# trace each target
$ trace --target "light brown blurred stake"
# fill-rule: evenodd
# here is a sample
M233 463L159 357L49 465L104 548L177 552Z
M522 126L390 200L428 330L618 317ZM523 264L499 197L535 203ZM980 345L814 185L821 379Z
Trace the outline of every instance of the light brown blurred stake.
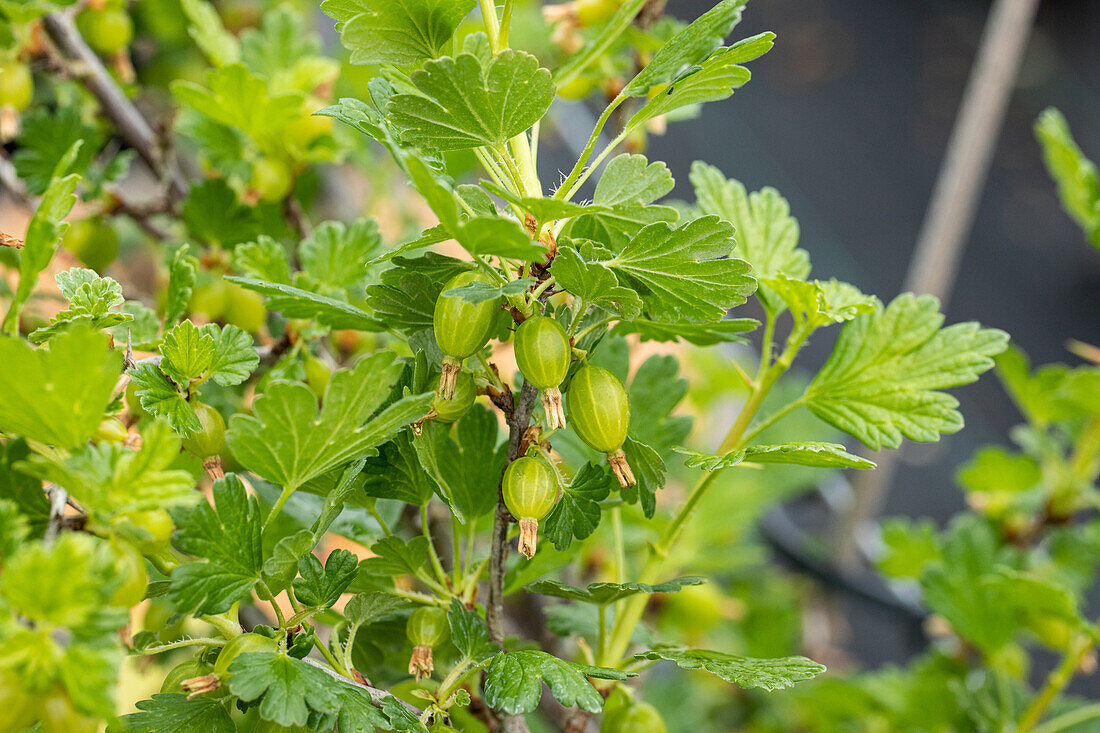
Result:
M996 0L990 11L975 60L907 273L904 290L937 296L945 308L953 287L962 253L972 226L978 202L983 189L1038 5L1040 0ZM851 567L858 562L856 535L862 525L879 514L893 480L903 450L874 454L864 449L863 454L878 462L877 470L858 472L853 482L854 499L848 513L838 519L834 546L840 563Z

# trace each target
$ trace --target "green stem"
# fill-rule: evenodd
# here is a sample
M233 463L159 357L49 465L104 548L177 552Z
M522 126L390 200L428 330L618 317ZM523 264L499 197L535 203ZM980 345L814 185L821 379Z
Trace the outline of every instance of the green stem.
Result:
M354 641L360 626L359 624L352 624L349 629L347 638L343 647L343 655L344 667L350 671L353 667L352 656ZM335 630L332 632L335 634Z
M773 413L759 423L746 433L742 442L744 445L748 445L762 432L773 425L791 412L805 404L808 398L804 395L796 400L789 403L779 410Z
M1031 733L1057 733L1073 726L1100 717L1100 703L1094 703L1079 708L1056 717L1045 723L1034 728Z
M214 626L221 635L227 639L231 639L241 634L243 631L239 623L225 614L220 614L216 615L210 614L200 616L200 619Z
M447 575L441 563L432 538L428 518L428 501L420 507L420 514L422 534L427 540L429 552L429 557L437 578L442 586L446 588L448 581Z
M1093 647L1092 641L1086 635L1079 635L1072 640L1060 664L1048 676L1042 688L1021 716L1016 728L1016 733L1025 733L1033 729L1039 722L1047 709L1059 696L1069 683L1084 657Z
M526 195L527 191L527 180L525 175L521 170L517 162L514 151L510 155L507 148L494 149L494 150L508 173L513 183L514 192L519 195ZM513 143L510 139L509 146Z
M346 677L352 678L350 669L337 659L327 647L317 639L314 646L319 649L332 668Z
M280 513L286 502L297 488L293 486L286 486L282 491L265 520L261 531L266 531L272 522Z
M379 525L382 531L386 537L392 536L392 533L388 526L379 513L374 503L371 503L367 510Z
M286 620L281 609L275 599L275 595L271 591L264 581L260 580L258 587L266 596L273 610L280 628L286 628Z
M144 655L151 655L189 646L223 646L227 643L225 639L219 639L208 637L197 637L195 638L189 638L161 644L144 648L137 653Z
M621 105L628 98L620 94L608 105L598 119L586 145L573 168L552 197L556 199L569 200L579 180L583 182L581 175L585 172L587 163L598 141L603 128L617 107Z
M500 25L496 13L495 3L491 0L479 0L479 5L483 19L484 25L489 42L491 51L494 56L499 53L501 49L500 42Z
M605 664L606 658L607 642L606 615L607 607L605 603L598 606L598 629L596 651L596 665L601 666Z
M614 507L610 512L611 517L614 545L615 571L614 576L616 582L621 584L626 582L626 566L621 507Z
M538 301L539 297L550 287L552 286L555 281L554 275L550 277L538 285L536 289L532 291L531 296L534 301Z
M451 517L452 547L452 573L453 587L457 589L461 586L462 582L461 575L461 563L459 529L459 525L457 519L452 512Z
M513 9L513 0L504 0L504 4L502 12L498 34L498 48L507 48L509 44L509 37L510 25Z
M765 309L766 313L765 318L765 326L762 339L760 367L754 381L758 383L762 378L764 373L771 365L775 327L777 320L770 309Z
M744 434L767 394L790 365L795 355L808 334L792 333L782 356L764 372L718 449L718 453L725 453L745 445ZM720 469L703 475L655 544L651 546L649 557L639 579L642 583L656 583L664 571L668 553L678 540L691 517L708 490L723 470ZM624 606L616 617L606 659L618 661L625 655L635 628L640 621L646 606L647 596L637 595L626 600Z

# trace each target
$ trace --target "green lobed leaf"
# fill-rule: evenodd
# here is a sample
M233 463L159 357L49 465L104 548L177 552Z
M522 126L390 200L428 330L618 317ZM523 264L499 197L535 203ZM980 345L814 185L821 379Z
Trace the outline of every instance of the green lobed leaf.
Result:
M1035 134L1042 146L1044 162L1048 171L1058 186L1058 192L1063 208L1080 227L1094 246L1100 247L1100 179L1095 164L1084 155L1073 138L1066 119L1057 109L1048 108L1040 116L1035 125Z
M78 174L68 172L82 149L82 141L77 140L61 158L53 172L52 178L28 225L19 259L19 279L13 299L4 320L4 328L10 331L13 327L21 306L27 301L37 283L39 274L49 265L63 236L69 228L69 224L63 220L68 216L76 200L75 190L80 179Z
M394 0L323 0L321 10L336 21L336 29L340 34L342 43L351 53L350 59L352 64L386 64L407 65L435 57L452 37L462 20L475 6L474 0L461 0L454 2L435 0L416 0L398 2Z
M630 118L626 125L627 129L637 128L649 120L685 107L726 99L738 88L748 82L751 77L750 71L739 64L755 59L770 50L774 34L765 33L739 42L728 48L720 48L700 64L698 68L677 79L661 90Z
M312 553L301 557L298 564L300 577L293 581L293 589L296 597L303 605L320 608L327 608L336 603L358 573L358 561L356 555L348 550L336 549L330 553L323 567L318 559Z
M236 194L224 179L211 179L191 187L188 197L182 204L182 219L195 237L204 242L226 248L255 239L259 233L259 222L255 210L239 202Z
M536 279L532 277L525 277L517 280L510 281L502 285L495 285L482 281L476 281L460 287L452 288L441 293L449 297L458 297L467 302L475 304L500 298L504 296L518 295L537 283Z
M725 38L739 21L747 0L723 0L670 39L623 89L622 94L629 96L644 96L653 86L673 82L706 59L721 45Z
M0 429L59 448L74 449L84 444L96 430L112 397L114 386L121 373L122 354L110 349L108 336L81 324L55 337L47 349L35 349L18 338L0 336L0 359L10 375L0 393Z
M488 666L483 689L485 700L491 708L513 715L528 713L536 708L542 693L542 683L545 683L558 702L567 708L575 705L589 712L600 712L604 700L585 676L598 676L607 679L626 679L629 674L615 670L574 664L537 650L519 650L512 652L498 654Z
M404 574L415 575L428 564L428 540L422 536L415 537L407 542L395 536L389 536L372 545L370 549L374 556L368 558L361 563L361 568L367 572L378 575L395 575Z
M723 317L727 309L741 304L755 291L756 285L747 262L729 256L733 245L731 226L715 217L703 217L674 229L664 222L646 226L616 256L601 263L623 277L641 294L646 310L658 320L717 321Z
M673 355L655 355L646 359L635 371L628 388L628 393L631 409L630 435L634 439L650 445L660 456L667 456L674 445L683 442L690 432L694 419L689 415L672 415L688 392L688 380L679 374L679 360Z
M284 246L268 235L261 235L254 241L235 246L233 253L233 267L249 279L281 284L291 284L290 264Z
M924 592L923 599L930 609L947 620L958 634L987 653L996 651L1011 639L1017 628L1014 610L1008 605L996 587L982 582L1002 553L993 530L975 517L967 517L955 522L949 530L941 548L941 560L926 569L920 580Z
M499 646L491 641L488 627L485 620L473 609L467 609L456 599L452 598L450 607L448 611L448 621L451 632L451 640L463 658L475 662L479 662L489 658L500 651Z
M81 142L79 150L64 172L83 175L103 145L102 135L93 127L84 123L77 107L65 106L52 110L43 106L32 108L22 119L16 149L11 161L19 178L24 181L28 193L37 196L46 192L59 166L76 142Z
M157 417L165 418L177 434L184 436L188 436L200 430L202 426L196 414L179 389L155 363L143 361L136 364L127 371L135 388L142 408Z
M306 726L311 711L324 714L338 711L341 706L340 696L342 684L319 668L284 654L272 652L247 652L238 656L230 666L229 689L233 695L248 703L259 703L259 716L282 726Z
M424 434L412 442L422 470L431 475L445 499L462 522L486 515L495 508L497 501L497 488L505 463L506 445L500 441L500 430L495 415L483 406L476 405L457 423L453 440L449 426L430 423L424 425Z
M529 592L592 604L605 606L631 596L639 594L660 594L677 592L686 586L702 585L707 580L699 576L686 576L653 585L638 582L618 583L603 582L590 584L585 588L579 588L554 580L542 580L525 586Z
M62 295L69 301L69 309L58 312L51 320L51 326L35 330L28 339L35 343L40 343L56 335L66 328L79 322L84 323L94 329L109 329L132 320L134 316L112 310L124 303L121 286L111 278L99 277L95 271L81 268L72 268L54 275Z
M169 277L166 296L165 317L165 328L169 328L177 322L186 313L195 282L195 278L198 262L196 258L188 254L189 245L185 245L176 250L168 265Z
M525 52L506 49L493 58L486 68L475 55L463 53L454 58L446 57L426 62L423 68L413 73L411 79L419 94L405 93L393 95L388 108L390 119L401 131L401 139L405 144L437 150L458 150L486 146L498 146L526 130L543 117L554 98L555 90L549 71L540 67L537 58Z
M87 445L67 456L32 455L19 468L41 480L61 485L79 503L89 515L104 523L131 512L162 509L196 504L201 498L194 490L194 479L187 471L172 467L180 453L180 439L164 421L156 420L143 425L141 430L142 446L140 451L114 443Z
M136 706L140 712L132 713L122 716L117 729L112 726L109 730L113 733L161 733L168 731L175 733L236 733L237 729L225 705L220 701L207 696L190 697L181 693L161 693L153 695L151 699L139 701Z
M733 179L728 179L716 168L701 161L692 163L690 178L696 194L696 209L703 215L716 215L735 226L735 255L751 263L755 276L763 280L785 275L797 281L809 276L811 267L808 253L798 247L800 229L797 220L791 216L788 203L775 189L768 187L749 194L742 183ZM772 311L782 306L781 301L765 287L757 294Z
M623 446L624 452L638 482L636 486L620 490L621 497L630 504L640 500L643 512L647 518L653 518L656 508L656 492L664 488L666 477L666 468L663 460L656 450L629 435Z
M403 368L393 352L379 352L363 359L352 368L334 373L328 383L319 414L317 398L303 383L273 383L253 404L254 416L238 414L231 418L226 438L231 452L244 467L262 477L292 490L298 489L306 482L358 457L377 454L378 446L390 439L400 429L425 413L432 398L431 394L406 397L373 414L383 405Z
M277 311L287 318L310 318L325 326L336 329L350 329L366 331L375 331L381 329L381 324L371 318L369 314L349 303L283 283L267 282L241 277L229 276L224 279L259 293L264 297L267 308L272 311Z
M317 226L310 237L304 240L299 248L302 272L315 285L317 290L358 296L369 275L368 269L364 264L382 249L382 240L376 220L371 219L359 219L346 226L342 222L327 221Z
M587 538L597 527L602 516L599 502L607 498L616 481L606 467L589 462L581 468L568 486L563 486L561 497L545 520L544 534L560 550L566 550L575 538L579 540Z
M593 202L599 208L591 210L570 223L565 231L571 238L594 240L618 252L645 226L659 222L675 223L679 216L674 208L652 204L673 189L674 180L666 165L661 160L650 163L641 154L621 154L609 161L596 185Z
M582 300L586 305L599 307L627 319L637 318L641 314L642 302L638 294L632 289L621 284L611 269L598 262L588 262L574 247L559 242L559 249L550 269L556 280L562 287Z
M172 92L181 103L194 109L215 122L240 130L255 140L261 140L278 132L300 115L303 98L299 93L274 93L265 77L253 73L242 64L235 63L216 69L208 70L205 77L206 86L184 80L176 80L171 85ZM195 187L184 207L184 219L196 234L201 232L203 239L225 245L252 240L256 234L254 222L248 218L237 202L236 196L223 179L211 179ZM197 206L199 201L212 207L206 213L212 220L204 225L201 221L202 210ZM233 233L232 222L246 226L241 231ZM195 201L189 217L188 205ZM214 197L214 192L221 193L221 198ZM228 237L233 241L224 241L222 237Z
M348 601L344 609L344 617L356 627L379 620L392 615L410 605L411 601L391 593L379 592L371 592L356 595Z
M236 602L245 599L259 580L263 562L260 513L256 498L248 496L240 479L231 473L214 483L213 492L215 507L204 501L195 507L174 509L173 518L179 528L172 541L180 551L202 559L178 565L172 573L169 595L179 608L200 613L223 613Z
M877 557L875 563L880 571L889 577L917 580L929 565L941 559L937 527L929 520L914 522L895 518L883 521L881 528L882 554Z
M32 623L78 629L92 622L110 597L110 592L104 588L108 570L95 556L102 542L92 536L65 532L61 534L51 546L36 542L25 544L5 563L4 573L0 577L0 597L5 605Z
M884 308L879 306L875 313L860 316L845 325L831 355L805 392L809 409L822 420L858 438L872 449L899 447L902 437L925 442L938 440L940 434L957 432L963 424L955 398L938 390L970 383L993 365L992 357L1006 349L1008 337L1003 331L982 328L973 321L942 328L943 319L937 298L902 294Z
M665 645L661 645L651 650L634 656L637 660L666 660L674 662L683 669L703 669L727 681L746 689L755 688L773 691L789 688L798 682L811 679L823 673L826 667L807 658L798 656L773 659L759 659L737 656L726 653Z
M612 333L618 335L638 334L641 341L655 341L670 342L682 340L697 346L711 346L721 343L737 343L747 341L740 334L754 330L760 325L759 321L749 318L725 319L711 323L669 323L639 318L627 321L621 321L613 327Z
M761 279L761 285L767 287L768 297L774 297L769 306L774 310L777 298L790 310L798 326L812 330L829 324L846 322L862 314L873 313L879 301L873 296L865 296L854 286L833 279L825 282L797 280L781 273L774 278Z
M240 60L240 44L236 37L226 30L213 4L204 0L181 0L181 7L189 22L188 33L205 55L215 66L220 67L236 63Z
M212 336L193 324L190 320L185 320L166 332L161 349L163 357L159 365L161 370L176 383L185 386L205 373L213 363L215 353L214 340Z

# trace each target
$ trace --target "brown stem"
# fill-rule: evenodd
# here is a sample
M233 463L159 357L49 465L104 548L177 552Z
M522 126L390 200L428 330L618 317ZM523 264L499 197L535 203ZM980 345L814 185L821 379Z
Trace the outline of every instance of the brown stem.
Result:
M113 124L120 134L157 176L168 181L169 190L174 199L180 199L186 194L187 186L178 171L170 171L164 162L155 133L145 118L116 84L99 58L85 42L77 30L71 18L62 12L54 12L43 17L43 27L50 39L70 62L72 72L98 101L105 115Z
M508 547L507 536L511 515L505 505L498 485L498 503L494 517L489 568L489 583L487 609L487 619L491 638L494 642L502 643L504 639L503 585ZM520 445L529 425L531 413L538 392L529 382L525 382L512 411L507 417L509 432L507 464L519 457ZM523 716L505 715L502 719L502 730L508 733L525 733L528 729Z

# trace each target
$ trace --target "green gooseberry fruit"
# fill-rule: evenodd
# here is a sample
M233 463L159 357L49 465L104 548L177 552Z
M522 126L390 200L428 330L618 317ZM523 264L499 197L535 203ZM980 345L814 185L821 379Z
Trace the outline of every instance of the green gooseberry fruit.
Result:
M434 334L444 356L438 394L447 400L453 397L456 377L461 367L462 360L474 354L486 344L495 327L500 308L499 298L494 298L474 304L464 300L460 297L441 294L436 302L433 317ZM451 278L443 288L441 293L476 282L491 282L484 274L469 269Z
M637 484L622 448L627 436L630 419L630 405L626 391L621 381L608 370L590 364L583 367L575 373L569 388L567 399L568 414L573 428L585 443L595 450L606 453L608 461L622 488Z
M544 457L523 456L510 463L504 473L502 487L504 501L508 509L520 524L519 551L529 558L533 557L536 551L538 522L551 512L558 499L558 482L555 470Z
M410 615L406 625L406 633L409 640L414 646L408 668L409 674L413 675L418 682L425 677L430 677L434 669L432 648L437 647L449 638L450 631L447 613L441 608L432 606L419 608Z
M545 316L536 316L526 320L517 327L515 334L515 354L519 368L525 379L540 390L540 394L545 411L548 429L554 430L565 426L565 417L559 386L567 375L571 359L572 350L569 338L564 329L556 320Z
M465 371L460 371L456 376L455 388L451 399L445 399L437 393L432 402L432 409L436 414L434 419L442 423L452 423L464 417L471 409L477 396L477 387L471 374Z

